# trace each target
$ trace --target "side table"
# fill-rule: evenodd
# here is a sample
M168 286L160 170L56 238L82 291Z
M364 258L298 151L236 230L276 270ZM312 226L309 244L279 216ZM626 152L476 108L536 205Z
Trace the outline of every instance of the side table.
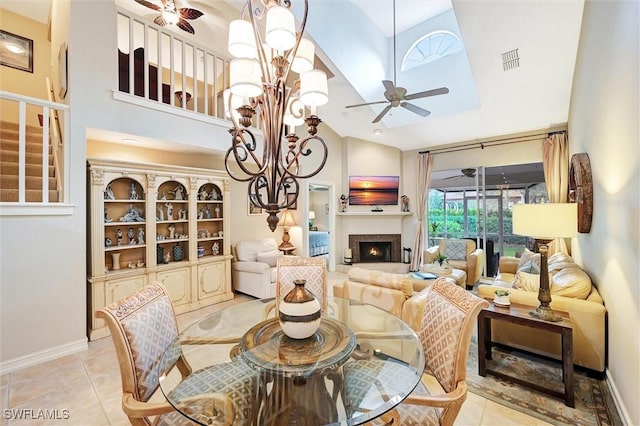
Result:
M505 379L541 392L564 400L565 404L570 407L575 407L573 367L573 353L572 326L568 312L555 311L564 318L558 322L550 322L537 319L529 314L532 308L524 305L512 304L507 307L497 307L491 300L487 299L491 305L479 313L478 320L478 359L479 375L484 377L488 373L500 378ZM492 359L491 319L498 321L504 321L528 327L546 330L561 335L562 347L562 377L564 385L564 393L545 388L537 384L490 369L487 365L487 361Z
M296 247L294 246L289 247L279 248L279 250L283 252L284 255L293 255L293 253L296 249Z

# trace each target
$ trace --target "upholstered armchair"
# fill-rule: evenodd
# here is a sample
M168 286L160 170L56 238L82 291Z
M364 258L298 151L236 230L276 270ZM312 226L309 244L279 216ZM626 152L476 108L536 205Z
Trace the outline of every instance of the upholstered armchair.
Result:
M251 241L242 241L235 244L232 248L234 258L231 267L233 290L259 298L267 298L275 296L277 271L277 262L284 254L278 250L277 241L273 238L266 238L266 239Z
M473 286L481 277L484 269L485 259L484 250L476 248L476 242L472 240L462 239L442 239L438 246L434 246L429 248L424 251L424 264L430 264L434 262L439 253L447 256L447 263L453 268L463 270L467 273L466 285Z
M421 328L418 334L425 354L425 370L417 387L403 402L380 419L373 421L373 425L391 424L410 425L452 425L460 410L467 394L466 367L472 334L479 312L484 308L490 306L488 302L476 296L444 278L438 278L434 284L424 290L424 307ZM376 363L382 368L382 363L374 358L353 361L344 365L346 386L356 386L347 394L356 396L362 394L358 388L370 386L375 382L378 387L386 385L379 377L387 377L389 381L398 380L393 373L382 375L376 374ZM349 405L357 407L360 401L349 401ZM365 367L364 363L370 364Z
M191 370L179 347L174 348L172 344L178 335L178 328L172 305L166 290L159 282L145 287L113 304L98 310L95 314L106 321L111 333L119 362L122 384L122 408L133 426L166 425L189 425L194 424L176 410L162 397L161 402L152 402L152 398L159 386L159 376L162 371L168 371L170 366L177 367L183 379L191 375ZM194 404L209 404L212 408L212 415L219 410L215 417L224 419L221 424L232 425L236 414L233 402L223 394L211 392L206 399L184 400L185 405ZM163 359L163 355L168 351L175 356ZM208 386L217 387L214 381L208 381Z

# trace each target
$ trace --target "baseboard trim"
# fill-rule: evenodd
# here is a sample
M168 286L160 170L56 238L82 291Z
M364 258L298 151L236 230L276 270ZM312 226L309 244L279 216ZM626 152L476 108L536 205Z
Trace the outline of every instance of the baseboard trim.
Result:
M620 394L610 373L610 369L606 369L606 382L609 388L615 404L622 421L624 425L632 425L631 419L625 405L621 399Z
M55 347L30 354L11 359L7 361L0 362L0 375L13 372L25 368L45 362L88 349L88 342L86 338Z

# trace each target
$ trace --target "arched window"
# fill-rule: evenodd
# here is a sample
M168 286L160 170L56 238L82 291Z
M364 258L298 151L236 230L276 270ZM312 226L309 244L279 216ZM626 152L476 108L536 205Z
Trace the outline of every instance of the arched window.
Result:
M462 44L460 40L456 35L449 31L439 30L430 33L420 38L410 47L402 62L401 71L406 71L418 66L429 63L458 52L462 50Z

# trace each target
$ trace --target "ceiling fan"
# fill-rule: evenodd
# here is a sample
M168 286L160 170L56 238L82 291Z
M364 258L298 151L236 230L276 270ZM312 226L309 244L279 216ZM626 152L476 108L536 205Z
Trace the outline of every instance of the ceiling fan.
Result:
M453 176L452 176L442 179L445 180L457 178L463 177L472 178L476 176L476 169L474 168L465 168L460 170L461 174Z
M445 94L449 93L449 89L445 87L419 92L407 95L407 90L396 85L396 30L395 7L395 0L393 2L393 73L394 77L393 82L389 80L383 80L382 83L385 88L384 96L386 100L365 103L346 106L345 108L351 108L376 104L389 103L371 123L377 123L394 107L400 106L423 117L427 116L432 112L406 101L427 97Z
M191 34L195 34L195 30L187 20L191 20L196 19L203 15L202 11L190 8L177 8L175 4L174 0L161 0L162 6L146 0L134 0L138 3L146 7L156 11L161 12L154 20L157 25L164 26L174 24L182 30Z

